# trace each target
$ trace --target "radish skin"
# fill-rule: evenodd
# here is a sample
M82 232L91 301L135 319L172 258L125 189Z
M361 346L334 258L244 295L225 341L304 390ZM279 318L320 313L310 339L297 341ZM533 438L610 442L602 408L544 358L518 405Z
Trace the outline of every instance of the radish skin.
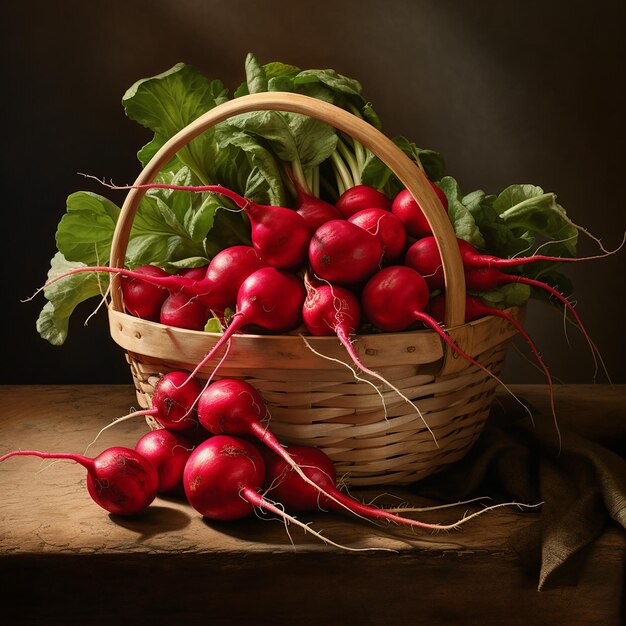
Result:
M382 265L383 249L378 239L366 230L346 220L332 220L325 223L316 230L309 244L309 261L314 274L319 278L338 285L349 286L357 285L373 274Z
M189 504L205 518L218 521L229 521L241 519L250 515L255 507L275 514L286 522L296 525L324 542L349 551L366 551L371 549L365 548L352 548L335 543L288 514L277 505L260 494L265 480L265 463L261 454L253 444L240 438L224 435L216 435L198 446L191 455L185 467L183 479L185 493Z
M182 492L183 484L182 480L185 465L194 447L193 443L183 435L164 428L152 430L143 435L135 445L135 450L150 462L156 470L158 475L158 493Z
M301 322L302 305L306 296L305 288L301 280L293 274L271 267L265 267L251 274L242 284L238 292L237 307L230 324L218 341L205 357L197 364L190 377L196 376L205 364L211 360L232 335L246 325L254 324L270 331L281 333L295 329Z
M391 202L387 196L378 190L363 184L359 184L351 187L345 190L336 201L335 206L346 219L361 210L372 208L377 208L388 211L391 211Z
M359 211L351 216L348 221L364 229L375 236L378 240L382 249L381 263L384 265L389 265L397 261L403 254L406 241L406 231L401 221L391 212L375 208L370 208Z
M14 451L0 457L0 463L13 456L35 456L45 459L65 459L81 464L87 471L87 489L94 502L112 514L128 516L139 513L148 507L156 497L158 486L158 473L150 462L133 449L122 447L113 447L104 451L94 458L90 458L83 455L64 453L50 453L38 451Z

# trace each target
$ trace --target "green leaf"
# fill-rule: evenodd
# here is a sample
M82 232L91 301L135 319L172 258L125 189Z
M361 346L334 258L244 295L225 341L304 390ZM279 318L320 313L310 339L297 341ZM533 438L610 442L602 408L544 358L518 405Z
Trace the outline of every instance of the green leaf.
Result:
M578 230L567 216L565 209L556 202L556 195L552 193L545 193L541 187L523 184L509 186L498 196L493 205L495 210L510 229L522 236L527 233L534 235L540 235L550 240L555 240L559 242L559 247L552 246L552 252L560 250L557 254L568 256L575 256L577 243Z
M279 62L270 62L263 66L268 81L277 78L295 77L301 70L296 66Z
M220 334L223 332L221 321L216 317L210 317L207 322L204 329L205 332Z
M124 95L122 101L129 118L152 130L155 134L154 139L139 152L140 161L145 166L163 144L170 138L204 113L228 99L227 91L221 81L210 81L188 65L179 63L167 71L153 77L140 80L130 87ZM183 164L189 167L199 179L205 183L216 180L213 164L216 151L213 129L209 129L183 147L167 167L177 169Z
M467 207L463 204L461 191L456 180L450 176L446 176L438 181L438 185L444 192L448 200L448 213L456 234L459 238L464 240L478 248L485 249L485 241L480 231L472 214Z
M388 196L394 198L404 187L389 168L376 156L368 151L367 158L362 173L361 179L363 183L384 191ZM428 178L433 181L439 180L443 175L445 168L442 156L436 151L418 148L414 143L402 136L391 138L397 146L414 161L419 161L422 165Z
M68 261L81 262L88 265L108 264L110 256L111 239L120 210L115 204L102 196L89 192L82 191L73 193L68 197L66 207L67 211L61 219L57 228L56 237L57 248Z
M245 66L247 89L248 93L251 94L267 91L267 77L264 68L258 62L255 56L251 52L246 56Z
M346 77L331 69L321 70L310 69L301 71L295 77L293 82L297 85L301 85L309 83L318 82L327 86L336 92L348 95L361 97L362 87L359 81Z
M260 111L235 116L219 127L217 131L217 138L220 146L236 143L248 151L252 151L250 144L244 144L240 134L245 134L258 140L263 140L279 160L289 163L296 163L304 169L314 168L328 158L335 148L337 139L335 129L328 125L303 115L270 111Z
M52 284L45 288L44 294L48 301L41 311L36 323L36 327L41 337L55 345L61 345L66 341L69 324L69 319L76 307L83 301L106 292L109 276L93 272L86 272L72 275L64 278ZM48 273L48 282L73 268L85 267L84 263L68 262L61 253L57 252L51 261L51 267Z
M494 207L496 196L488 195L483 190L477 190L468 194L461 199L462 203L471 213L485 241L485 248L489 253L503 258L507 258L519 253L528 247L529 243L527 238L516 236L513 231L498 214Z
M254 137L242 131L236 131L223 127L218 130L217 138L221 146L235 146L246 154L248 161L248 176L244 184L244 196L258 203L282 206L286 200L285 192L282 182L279 165L271 151Z
M528 301L531 295L531 289L528 285L517 283L512 283L501 286L492 291L478 293L482 300L488 305L496 308L503 309L522 306Z

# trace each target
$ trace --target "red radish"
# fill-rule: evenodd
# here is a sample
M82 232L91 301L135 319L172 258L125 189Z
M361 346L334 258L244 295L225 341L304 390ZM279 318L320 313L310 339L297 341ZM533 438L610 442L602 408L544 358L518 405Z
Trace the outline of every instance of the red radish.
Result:
M156 384L152 398L152 409L142 414L151 415L165 428L176 431L186 431L196 429L198 424L197 415L195 404L202 390L200 383L194 378L189 376L187 372L177 370L166 373Z
M403 224L408 234L413 237L419 238L432 235L432 230L421 207L409 190L405 189L397 194L393 201L391 211ZM438 196L441 202L443 208L447 213L447 198L440 188L433 183L431 183L434 189L439 192Z
M220 348L229 340L232 335L245 326L254 325L276 333L283 333L294 329L300 325L302 307L306 294L302 280L295 275L272 267L265 267L251 274L242 284L238 292L236 312L231 319L231 323L211 350L197 365L190 376L195 376L206 363L211 360Z
M463 265L466 269L476 269L488 267L507 268L538 261L559 262L571 262L595 259L600 258L605 255L587 257L558 257L543 255L534 255L523 257L516 257L504 259L492 255L482 254L477 251L475 247L462 239L458 239L459 248Z
M296 190L296 212L303 217L309 228L311 233L324 223L334 219L341 219L344 217L335 206L307 192L297 180L292 176L290 176Z
M206 280L209 285L219 285L219 292L222 298L218 305L210 308L221 311L229 307L234 307L237 301L237 293L244 280L254 272L269 265L261 257L255 248L245 245L235 245L224 249L214 256L207 269Z
M404 264L419 273L424 279L431 289L436 289L443 288L445 283L443 267L439 250L434 236L427 236L417 241L410 246L405 255Z
M388 211L391 211L391 202L387 196L375 188L361 184L349 188L343 192L334 205L346 219L355 213L361 210L371 208L377 208Z
M309 247L309 260L315 275L334 284L350 286L358 284L369 277L381 266L383 250L377 238L369 232L346 220L331 220L318 228L313 235Z
M376 236L380 243L383 251L382 262L387 265L396 262L403 253L406 240L406 231L401 221L391 212L375 208L370 208L359 211L351 216L348 221L364 229L370 233Z
M249 516L255 507L272 513L284 520L292 523L327 543L343 549L358 551L362 549L350 548L336 544L285 512L281 507L263 497L260 493L265 481L265 462L259 450L250 442L240 438L226 435L216 435L199 445L192 453L185 467L183 478L184 489L189 504L205 518L218 521L228 521L240 519Z
M182 478L185 465L194 447L193 443L183 435L163 428L149 431L140 438L135 446L135 450L152 463L158 474L158 493L169 493L182 489Z
M285 451L272 433L262 424L269 416L264 400L258 390L252 385L244 380L229 378L224 378L212 383L202 391L198 403L198 418L202 426L211 434L247 435L252 436L266 443L270 447L275 448L281 456Z
M306 251L311 234L304 218L293 210L279 206L263 205L251 201L222 185L188 186L152 183L151 184L128 186L111 186L115 189L142 189L161 188L184 191L197 192L210 192L219 194L229 198L248 215L251 226L251 237L253 245L263 259L270 265L279 269L292 270L299 268L306 259Z
M181 292L179 293L171 293L164 302L161 308L159 320L161 324L198 331L204 330L210 314L208 309L200 302L190 298L185 294Z
M403 331L411 326L417 321L421 321L439 327L435 321L424 313L429 301L429 291L427 283L421 275L409 267L403 266L392 266L379 271L366 283L361 296L362 306L369 321L378 329L387 332Z
M379 374L366 366L356 352L350 340L360 326L361 308L358 298L349 290L339 286L330 284L314 285L307 281L307 297L303 306L302 316L305 325L310 334L314 336L331 336L335 334L348 353L354 364L363 372L379 380L396 392L402 398L414 407L420 416L422 415L418 407L395 386ZM365 379L361 379L373 386L382 399L386 410L382 394L374 384ZM314 350L307 342L310 349L321 356L325 356ZM426 428L432 433L425 421Z
M170 275L153 266L146 266L155 269L143 272L105 266L92 266L73 269L47 282L44 288L69 275L84 272L104 272L116 274L136 282L134 288L137 292L137 296L131 295L134 308L130 310L125 297L125 304L130 313L146 319L159 320L160 307L169 294L184 294L211 310L219 312L236 304L237 292L243 281L256 270L268 265L251 246L237 245L224 249L216 255L206 269L206 274L201 280L197 277L201 268L183 271L178 275ZM163 299L152 301L147 295L146 310L141 308L142 289L147 288ZM158 305L159 310L152 314L152 307ZM148 314L152 317L142 317Z
M417 321L424 323L438 334L445 343L466 360L482 370L492 378L509 390L496 375L460 348L429 314L425 313L429 300L429 291L425 280L419 273L407 266L392 266L381 270L368 281L363 290L361 298L363 309L369 321L378 329L389 332L403 331L409 328Z
M208 266L199 266L201 267L188 268L184 268L179 271L177 275L184 276L190 279L198 281L202 280L206 277Z
M480 254L474 246L461 239L457 238L460 253L463 265L466 270L501 267L506 268L538 261L561 262L574 262L601 258L606 255L583 257L557 257L542 255L535 255L524 257L517 257L505 259L489 255ZM420 239L411 245L405 256L405 264L419 272L426 280L431 288L444 288L444 281L443 268L439 251L434 235Z
M184 469L183 482L185 493L189 504L203 516L210 519L224 521L236 520L248 516L252 511L254 506L261 506L261 497L258 492L262 487L265 475L265 466L262 456L253 444L242 439L223 435L219 435L206 440L196 448L190 456Z
M161 307L168 295L168 290L142 279L148 276L164 278L171 276L162 269L153 265L144 265L134 270L134 277L122 277L121 286L125 307L131 315L150 321L158 321Z
M224 434L236 436L250 436L257 439L282 458L291 466L295 465L289 454L264 423L270 416L264 400L256 388L246 381L232 378L224 378L207 386L201 394L198 404L198 418L202 426L213 435Z
M265 455L267 493L271 494L289 510L300 511L317 511L327 509L338 511L345 510L366 518L385 520L402 525L437 530L447 530L456 528L469 519L468 517L454 523L445 525L426 523L401 516L384 509L364 504L340 491L336 486L336 470L330 458L320 449L306 446L292 446L289 451L311 481L330 494L331 498L320 496L320 492L303 481L284 460L274 455Z
M78 463L87 469L87 489L93 500L104 509L111 513L119 515L133 515L142 511L150 505L156 496L158 485L158 473L150 462L134 450L123 447L111 447L94 458L90 458L82 455L66 453L49 453L37 451L14 451L0 457L1 462L13 456L23 455L36 456L45 459L67 459Z
M358 299L351 291L338 285L326 284L314 285L307 281L307 296L303 305L302 314L303 321L309 333L314 336L329 336L336 335L356 366L364 372L368 374L389 383L378 374L365 366L355 351L350 339L356 332L360 325L361 315L361 307Z
M284 460L306 483L310 481L271 431L264 424L270 417L268 409L262 396L254 386L244 380L228 378L224 378L209 385L203 390L198 403L198 417L201 424L208 432L214 435L249 436L257 439L275 454ZM313 489L320 490L317 486L313 484ZM323 494L330 498L329 494Z
M329 336L336 334L342 343L350 345L350 336L355 334L360 325L361 309L359 301L352 291L338 285L322 284L315 286L307 281L307 296L304 303L302 313L303 320L310 334L316 336Z
M196 403L202 391L201 384L188 372L175 370L167 373L160 378L155 387L151 402L152 408L132 412L116 419L111 423L101 429L87 449L95 443L104 431L121 422L138 417L153 417L160 426L169 430L192 435L200 429L197 414Z

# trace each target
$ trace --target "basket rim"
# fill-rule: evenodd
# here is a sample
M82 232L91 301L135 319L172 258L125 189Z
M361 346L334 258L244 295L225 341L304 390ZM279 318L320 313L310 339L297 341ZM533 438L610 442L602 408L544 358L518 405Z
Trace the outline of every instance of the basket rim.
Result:
M344 369L351 361L336 336L319 337L299 334L268 334L236 333L232 338L228 360L229 368L258 369ZM173 363L183 363L191 370L223 335L219 333L182 329L142 319L109 307L109 325L112 338L123 349L134 354ZM445 350L438 334L431 329L417 329L393 333L387 332L357 335L353 337L354 348L367 366L372 368L405 365L434 364L441 368ZM510 339L517 334L516 329L500 316L487 316L446 330L468 355L475 356ZM445 374L465 370L470 364L465 359L452 357L445 366ZM513 307L506 311L522 323L526 307ZM204 371L210 372L223 353L205 365Z

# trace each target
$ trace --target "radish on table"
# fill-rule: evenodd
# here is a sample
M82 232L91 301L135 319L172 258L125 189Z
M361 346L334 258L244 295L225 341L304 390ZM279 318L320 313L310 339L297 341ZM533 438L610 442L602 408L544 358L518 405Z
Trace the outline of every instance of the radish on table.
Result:
M135 450L150 462L156 470L158 475L158 493L169 493L182 490L183 484L182 479L185 465L195 445L183 434L163 428L148 431L138 441L135 446Z
M346 510L360 517L391 522L399 525L431 530L451 530L459 527L476 516L500 506L520 506L514 502L486 508L450 524L440 524L423 522L399 515L388 510L365 504L340 491L336 485L336 470L330 458L318 448L307 446L292 446L289 451L312 482L322 487L324 492L330 494L331 498L326 497L303 481L284 460L273 454L265 454L266 474L266 494L271 494L289 510L301 512L310 512L324 510L342 511Z
M280 504L270 501L261 494L266 479L265 462L260 452L252 443L238 437L217 434L198 446L191 455L185 467L183 479L185 493L189 504L205 518L217 521L231 521L244 518L251 514L255 507L277 515L286 522L292 523L325 542L340 548L352 551L368 550L368 548L353 548L339 545L315 531L311 527L285 512Z
M107 449L94 458L87 457L83 455L67 453L50 453L38 451L13 451L0 457L0 463L13 456L35 456L45 459L66 459L81 464L87 471L87 489L94 502L109 512L118 515L134 515L146 509L156 497L159 480L157 471L149 461L133 449L118 446Z
M202 391L202 387L199 381L187 372L179 370L174 370L163 375L156 384L151 400L152 407L132 412L116 419L111 423L102 428L87 448L91 447L106 430L121 422L139 417L151 417L162 427L171 431L180 432L192 436L201 428L198 419L196 405Z
M289 451L284 448L266 424L270 417L269 411L263 398L256 388L244 380L229 378L223 378L206 386L200 395L197 408L199 423L212 435L249 436L258 440L279 457L316 491L320 491L321 487L311 483L309 478L292 458ZM322 491L322 495L332 498L332 495Z

